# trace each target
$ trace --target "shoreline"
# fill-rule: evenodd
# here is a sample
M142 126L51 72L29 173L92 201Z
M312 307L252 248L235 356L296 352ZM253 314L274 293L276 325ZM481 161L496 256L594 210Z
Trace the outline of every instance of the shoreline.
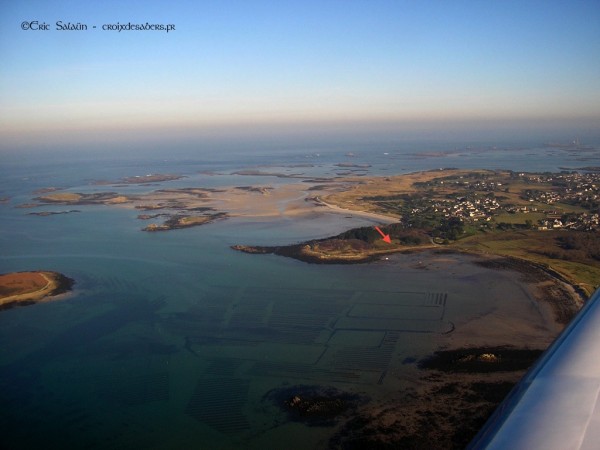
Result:
M511 262L514 267L507 267L507 269L516 271L525 275L530 274L526 270L522 270L517 267L519 265L524 265L544 273L548 278L570 288L570 293L578 309L582 307L589 297L585 291L551 267L534 261L507 255L487 255L475 252L470 252L465 250L453 249L453 251L481 257L483 258L498 259ZM498 266L499 271L503 269Z

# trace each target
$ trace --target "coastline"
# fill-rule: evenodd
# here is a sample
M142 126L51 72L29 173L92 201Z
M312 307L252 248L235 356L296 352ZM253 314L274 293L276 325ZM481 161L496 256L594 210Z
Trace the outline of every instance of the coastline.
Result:
M163 231L202 225L225 217L245 217L260 218L273 217L298 218L310 214L328 212L370 219L394 230L392 247L371 240L366 248L360 241L339 236L286 246L268 247L256 247L245 245L236 245L231 248L248 253L272 253L316 264L348 264L367 263L395 253L409 253L436 249L442 252L463 252L481 257L491 255L506 258L504 265L511 265L524 274L540 270L564 284L568 285L573 304L580 307L590 293L575 277L537 259L508 254L500 249L485 248L485 251L469 242L459 240L446 245L440 245L424 234L419 235L420 243L415 245L402 241L402 231L393 228L402 218L398 215L375 213L360 207L369 204L369 198L383 192L395 195L418 192L422 183L434 181L441 177L467 177L474 174L483 176L496 172L479 169L436 169L386 177L377 176L332 178L333 184L322 186L298 174L290 178L303 179L303 183L294 182L275 187L268 185L228 186L217 189L211 188L173 188L156 190L145 194L128 197L115 193L76 194L50 191L45 197L38 197L34 200L60 204L98 203L114 207L127 207L145 210L163 210L160 214L139 218L149 219L159 215L167 217L163 224L148 224L143 231ZM130 177L126 179L133 183L177 180L182 176L156 174L151 177ZM481 237L482 244L495 237L486 235Z
M469 373L440 370L434 366L419 365L423 360L402 362L413 357L421 358L422 354L413 354L406 352L394 353L394 366L380 376L378 383L376 376L372 384L382 384L385 392L391 391L398 386L408 386L410 390L393 392L390 401L375 401L370 405L366 405L355 418L351 418L338 439L351 445L355 442L368 444L373 443L372 447L382 443L391 446L410 441L419 442L422 436L427 436L432 440L425 447L432 448L434 441L440 445L446 443L448 439L454 440L456 424L461 424L459 432L466 436L468 427L477 428L472 422L475 418L483 420L484 413L492 408L507 392L511 385L518 381L524 371L520 368L505 370L512 357L527 346L534 352L542 349L551 335L554 328L543 329L536 334L532 331L535 339L527 340L524 336L531 331L539 316L532 318L522 313L521 309L516 311L511 309L502 318L494 314L484 315L464 321L456 321L454 317L448 319L455 322L444 328L442 334L432 337L437 347L433 346L427 352L432 352L438 348L448 352L468 352L463 356L469 363L473 357L476 362L481 362L488 371ZM310 194L314 195L318 191L302 189L300 185L288 185L284 191L264 189L256 190L235 188L232 192L210 192L202 199L198 196L201 192L195 192L197 204L186 203L190 196L186 191L164 193L157 193L154 199L148 198L140 203L148 206L148 212L152 211L153 205L162 206L170 199L175 202L169 205L175 210L183 204L189 208L207 207L205 200L216 201L216 197L223 198L222 205L244 215L255 214L259 217L272 217L276 219L295 220L299 218L307 211L313 211L313 218L326 217L342 223L342 215L360 215L379 221L381 216L364 211L359 212L342 208L334 210L324 205L317 207ZM450 253L462 253L479 257L484 261L498 261L495 274L491 270L485 271L491 278L497 276L499 280L507 276L500 271L516 271L511 277L515 279L520 277L534 279L537 271L535 267L529 267L527 260L521 265L501 264L507 257L498 257L482 252L461 250L451 245L441 245L433 244L429 246L404 246L394 249L393 253L413 253L413 255L398 255L394 258L389 257L391 263L404 258L411 260L410 265L402 264L414 273L414 269L423 270L439 270L440 265L448 267L448 274L452 272L452 263L438 263L434 261L448 261L471 258L451 257ZM198 306L197 310L189 309L193 314L187 314L185 307L170 316L163 315L170 327L168 332L185 334L186 349L193 353L197 351L196 356L200 355L205 341L198 330L203 325L212 326L213 317L209 314L207 320L199 314L205 311ZM535 302L543 318L554 322L555 314L550 303L545 300L543 287L531 282L523 281L523 291L530 292L529 299L536 298ZM380 254L372 254L366 262L385 258L393 252L383 244L379 243ZM303 303L307 298L303 297L293 304L310 316L313 312ZM373 265L374 270L381 268L387 271L395 267L382 261ZM312 268L304 270L308 273L336 271L335 268ZM299 278L298 283L303 283L300 287L310 287L314 278ZM282 285L282 298L291 297L289 285ZM240 267L251 267L255 261L249 258L240 262ZM290 327L303 326L302 318L294 317ZM202 235L205 229L185 233L190 237L195 238ZM135 204L124 204L110 203L113 208L130 208ZM519 303L528 303L528 298L517 296ZM214 264L210 253L204 261L208 264ZM221 376L230 376L230 372L221 371L214 374ZM482 283L482 302L488 295ZM348 272L359 272L364 268L348 268ZM398 279L398 289L404 288L404 280ZM212 299L213 291L208 289L206 299ZM215 304L221 305L221 297L214 297ZM178 239L177 234L168 236L169 241ZM228 354L218 354L218 358L231 358ZM241 314L247 312L242 307L237 313L239 318ZM344 264L340 260L328 262L332 264ZM340 332L338 346L345 336ZM339 218L334 214L327 216L329 212L342 214ZM354 264L350 255L346 264ZM173 267L173 273L179 274L179 268ZM362 341L358 344L368 346L370 342ZM328 381L324 378L318 382L326 385ZM148 240L147 236L141 236L140 242ZM396 278L388 272L388 276L396 282ZM562 325L557 322L553 325L558 329ZM311 262L323 262L314 254L316 260ZM256 298L258 302L263 300L257 297L263 294L257 293ZM257 373L250 373L248 377L255 377ZM475 276L479 276L480 270L476 269ZM394 223L396 218L386 217ZM358 278L350 284L361 282ZM256 260L256 268L262 263ZM223 299L229 298L229 290ZM531 320L529 328L525 321ZM296 269L295 260L291 268ZM147 217L146 220L153 219L157 217ZM220 350L214 348L215 355ZM393 384L397 375L397 385ZM507 350L505 346L514 346ZM332 346L332 352L338 349ZM303 407L303 403L299 403L299 408ZM282 261L275 261L275 266ZM408 335L401 334L401 339ZM215 309L211 306L210 313ZM209 360L214 356L210 353ZM516 336L515 331L521 332ZM356 220L348 223L360 222ZM305 400L303 394L300 399ZM211 330L205 333L210 335Z

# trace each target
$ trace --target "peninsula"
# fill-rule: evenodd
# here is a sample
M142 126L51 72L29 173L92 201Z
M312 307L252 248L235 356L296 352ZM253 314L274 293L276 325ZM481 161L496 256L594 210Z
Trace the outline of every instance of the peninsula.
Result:
M382 233L390 236L390 243L384 242L374 227L356 228L332 237L284 246L269 247L244 245L232 246L237 250L249 253L272 253L314 263L361 263L371 261L391 253L421 250L434 248L508 257L527 262L545 270L571 285L586 299L600 284L600 174L572 172L550 173L520 173L506 171L445 169L388 177L344 179L355 182L347 188L314 199L317 204L342 212L386 217L394 222L381 226Z
M294 258L305 262L323 264L349 264L369 262L391 253L414 251L437 247L423 230L406 230L398 223L380 227L382 231L391 237L391 244L383 241L374 227L364 227L353 229L332 237L284 246L257 246L235 245L231 248L247 253L260 254L270 253Z
M74 283L73 279L69 278L64 275L57 272L47 271L29 271L27 272L17 272L4 274L0 274L0 309L9 309L13 307L29 305L40 302L67 292L71 290Z

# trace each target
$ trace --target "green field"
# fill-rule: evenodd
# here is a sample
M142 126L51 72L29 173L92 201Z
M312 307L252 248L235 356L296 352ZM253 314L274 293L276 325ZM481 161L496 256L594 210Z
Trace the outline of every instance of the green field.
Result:
M507 212L505 212L494 216L494 221L497 223L506 223L518 225L525 225L529 219L534 225L540 220L544 220L547 215L541 212L521 213L516 213L512 214Z
M515 257L541 264L556 271L567 281L571 284L579 287L590 296L600 285L600 261L581 249L574 249L568 250L561 246L560 238L568 234L580 234L584 232L558 231L509 231L505 232L487 232L468 237L452 243L451 247L466 251L480 253ZM597 234L593 237L600 238Z

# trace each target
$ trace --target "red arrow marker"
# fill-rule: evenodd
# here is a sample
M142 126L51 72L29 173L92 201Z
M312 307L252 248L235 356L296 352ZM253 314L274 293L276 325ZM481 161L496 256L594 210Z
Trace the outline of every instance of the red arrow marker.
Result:
M385 234L381 231L379 227L375 226L375 228L381 235L383 239L386 243L390 243L391 245L391 241L390 236Z

